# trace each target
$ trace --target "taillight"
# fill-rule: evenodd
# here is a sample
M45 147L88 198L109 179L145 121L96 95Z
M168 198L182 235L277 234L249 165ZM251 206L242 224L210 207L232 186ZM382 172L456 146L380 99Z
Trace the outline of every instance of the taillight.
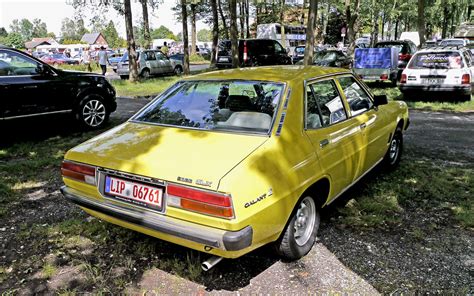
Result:
M167 185L167 205L201 213L229 219L234 217L233 208L230 196L223 194L185 187L171 184Z
M462 75L461 84L465 84L469 85L470 83L470 75L468 74L464 74Z
M90 166L82 164L75 163L67 161L63 161L61 167L61 172L63 177L65 177L83 182L88 183L86 184L96 185L96 181L95 176L96 171L95 167Z
M380 79L383 80L388 80L388 75L386 74L382 74L381 76L380 74Z
M407 75L406 74L402 74L401 77L400 83L406 83L407 81Z
M399 54L399 60L406 61L410 60L411 56L410 54Z
M243 58L244 62L246 62L248 58L248 54L247 41L244 41L243 50Z

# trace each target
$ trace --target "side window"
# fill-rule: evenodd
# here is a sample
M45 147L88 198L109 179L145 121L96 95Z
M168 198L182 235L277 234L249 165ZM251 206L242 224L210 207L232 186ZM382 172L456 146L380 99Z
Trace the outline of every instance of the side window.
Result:
M274 42L275 52L277 54L279 54L285 51L281 45L277 42Z
M38 74L37 70L38 64L37 62L26 57L18 53L10 51L0 51L0 76L11 76L32 75L36 75Z
M159 52L156 52L156 57L159 61L160 60L166 59L163 53Z
M340 84L342 88L347 100L350 107L351 113L353 117L364 112L372 108L373 104L369 96L365 91L352 76L338 78Z
M326 81L317 82L307 86L306 92L307 96L306 109L306 129L314 129L325 126L328 126L344 120L347 118L345 110L340 96L333 81L331 80L324 80Z
M463 53L466 63L467 67L471 67L472 65L472 61L470 55L466 52Z
M145 52L145 60L149 61L152 60L156 60L156 57L154 52L152 51L147 51L149 52Z

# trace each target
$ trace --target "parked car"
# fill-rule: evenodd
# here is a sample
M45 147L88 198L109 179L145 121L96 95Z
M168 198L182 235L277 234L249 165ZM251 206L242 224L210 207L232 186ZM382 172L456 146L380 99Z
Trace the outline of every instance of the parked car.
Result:
M403 71L399 87L401 92L407 97L418 95L424 97L429 96L435 93L441 94L445 94L447 99L469 101L474 89L474 63L471 53L465 48L458 49L452 48L439 47L421 50L414 55L410 61L407 68Z
M75 60L76 59L69 58L63 54L59 53L55 54L50 54L42 56L41 59L44 62L50 65L60 65L64 64L71 65L75 65L79 64L79 61Z
M468 45L469 43L470 42L466 39L457 38L454 38L450 39L445 39L441 41L440 40L439 46L443 47L450 46L459 46L463 47Z
M323 50L325 51L314 52L313 63L315 65L327 67L335 67L351 69L352 65L352 58L348 56L340 50ZM303 61L300 61L296 64L303 64Z
M212 72L184 79L169 88L125 123L68 151L62 164L62 174L65 185L60 189L66 199L78 205L88 213L101 219L218 257L205 262L203 268L209 269L222 258L237 258L265 244L273 243L281 256L289 260L295 260L307 254L315 242L320 220L320 209L331 202L379 163L393 169L401 158L403 134L409 123L407 104L400 101L387 102L386 95L376 96L349 71L337 68L290 66L275 66Z
M0 120L10 120L30 117L51 115L61 113L67 113L73 115L82 126L89 128L100 128L105 125L110 114L116 110L115 89L102 75L84 72L65 71L54 68L35 58L18 50L0 46L0 96L2 100L0 107Z
M300 61L304 59L305 50L305 46L296 46L293 52L292 58L292 62L293 64L297 64Z
M399 54L398 55L398 68L397 79L399 80L402 72L405 68L412 56L417 50L415 43L409 40L396 40L394 41L387 41L377 42L374 47L377 48L390 48L394 47L398 49Z
M114 72L117 72L117 64L122 60L123 54L119 53L113 53L108 57L109 59L110 65L111 65Z
M271 39L242 39L238 41L239 53L239 61L241 67L251 66L274 65L288 65L292 63L291 59L288 55L287 51L283 48L279 42ZM232 67L232 59L231 44L230 40L224 40L219 43L218 48L218 52L216 66L218 68L227 68Z
M173 74L180 75L183 71L182 64L179 64L165 56L161 51L155 50L147 50L143 51L137 51L138 71L140 76L146 79L153 75L169 74ZM129 75L129 65L128 52L125 52L121 60L117 65L116 73L123 79L127 79Z

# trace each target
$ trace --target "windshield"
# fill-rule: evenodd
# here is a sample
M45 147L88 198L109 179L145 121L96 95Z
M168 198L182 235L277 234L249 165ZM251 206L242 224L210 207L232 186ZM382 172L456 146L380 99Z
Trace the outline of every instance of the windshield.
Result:
M408 67L411 68L420 68L443 69L458 69L462 68L462 58L458 52L445 52L433 53L427 52L429 53L421 53L415 54Z
M456 46L460 45L462 46L464 45L464 41L462 40L444 40L440 42L440 46Z
M319 52L315 54L315 58L314 59L315 62L328 61L332 61L336 60L337 56L338 56L336 52L333 51L327 52L322 51L324 52Z
M296 53L300 54L304 54L305 50L305 47L296 47L295 50Z
M137 121L207 130L218 130L257 133L268 133L271 128L273 119L276 114L281 95L285 86L281 83L249 81L184 81L175 85L134 118Z
M408 46L404 44L396 43L377 43L375 46L375 48L397 48L400 54L406 54L408 51Z

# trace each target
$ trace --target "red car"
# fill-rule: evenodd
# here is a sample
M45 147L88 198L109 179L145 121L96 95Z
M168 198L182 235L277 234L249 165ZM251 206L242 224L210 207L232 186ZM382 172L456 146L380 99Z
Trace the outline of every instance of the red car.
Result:
M41 56L41 60L48 64L53 65L69 64L70 65L79 64L79 62L66 56L62 54L49 54L51 55L46 55L42 57Z

